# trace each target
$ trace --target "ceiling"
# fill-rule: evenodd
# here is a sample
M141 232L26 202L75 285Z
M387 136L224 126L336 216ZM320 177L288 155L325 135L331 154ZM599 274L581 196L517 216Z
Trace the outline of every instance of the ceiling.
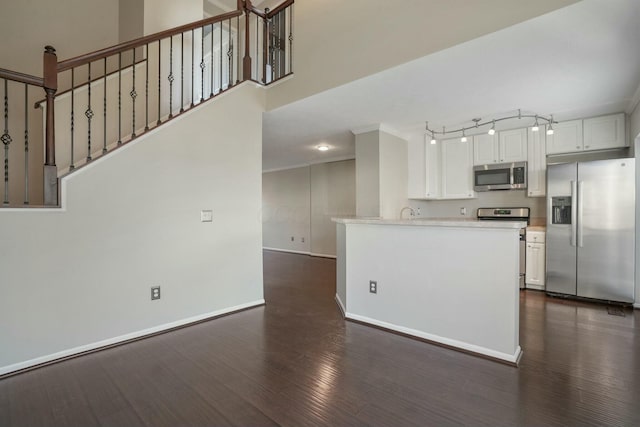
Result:
M355 153L353 131L378 125L400 135L422 134L427 119L431 128L470 125L475 117L486 120L518 111L544 115L554 114L554 119L563 120L631 110L640 96L640 0L584 0L573 5L310 97L265 113L263 132L263 170L272 170L352 157ZM314 148L320 144L328 144L332 150L322 153Z

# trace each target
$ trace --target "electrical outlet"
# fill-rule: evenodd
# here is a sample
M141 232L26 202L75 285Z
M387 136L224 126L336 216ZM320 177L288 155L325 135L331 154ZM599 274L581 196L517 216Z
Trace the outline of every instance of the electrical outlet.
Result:
M377 281L370 281L369 284L369 292L372 293L376 294L377 292Z
M416 209L416 216L419 217L421 216L421 209L422 208L418 207Z
M201 222L212 222L213 220L213 215L212 210L202 210L201 213Z
M151 288L151 300L159 300L161 296L160 290L160 286L154 286L152 287Z
M460 210L460 215L464 215L463 216L467 214L467 212L466 207L461 207Z

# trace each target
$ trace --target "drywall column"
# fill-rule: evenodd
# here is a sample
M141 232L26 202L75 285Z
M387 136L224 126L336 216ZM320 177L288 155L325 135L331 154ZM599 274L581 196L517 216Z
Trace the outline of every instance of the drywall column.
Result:
M356 148L356 215L366 217L398 218L402 207L407 204L407 141L382 130L375 130L361 133L354 132Z

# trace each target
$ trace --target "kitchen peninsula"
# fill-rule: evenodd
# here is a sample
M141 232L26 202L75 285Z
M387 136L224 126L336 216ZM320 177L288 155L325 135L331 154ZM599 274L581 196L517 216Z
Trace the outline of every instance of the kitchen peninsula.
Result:
M456 220L385 220L381 219L333 218L337 225L337 268L336 299L347 319L373 325L516 365L521 354L519 343L519 230L527 224L519 221L491 222Z

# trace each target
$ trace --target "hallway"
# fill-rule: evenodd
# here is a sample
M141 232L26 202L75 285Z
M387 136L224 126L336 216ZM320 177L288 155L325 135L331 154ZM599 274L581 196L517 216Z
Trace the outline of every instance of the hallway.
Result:
M640 343L637 311L626 310L623 316L609 314L605 306L550 299L535 291L521 292L521 345L525 353L518 369L342 320L335 301L335 260L266 251L264 257L265 306L0 380L0 426L225 426L314 426L381 425L398 426L449 425L640 425ZM456 316L455 302L450 302L452 322Z

